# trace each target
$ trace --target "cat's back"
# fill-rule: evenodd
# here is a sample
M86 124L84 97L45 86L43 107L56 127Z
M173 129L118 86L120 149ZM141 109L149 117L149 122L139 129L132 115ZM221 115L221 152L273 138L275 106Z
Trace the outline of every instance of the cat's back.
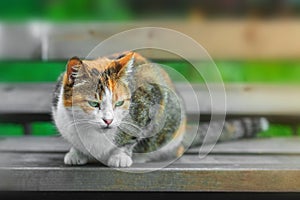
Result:
M170 89L174 90L174 86L169 76L164 69L162 69L160 65L155 63L147 62L145 63L143 63L135 67L135 71L133 75L134 80L134 84L138 85L142 85L147 82L148 83L154 83L158 84L162 86L169 87L169 89Z

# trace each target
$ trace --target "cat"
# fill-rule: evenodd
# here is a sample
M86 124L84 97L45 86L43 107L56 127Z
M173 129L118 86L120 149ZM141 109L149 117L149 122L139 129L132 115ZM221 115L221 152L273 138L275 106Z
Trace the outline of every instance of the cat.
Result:
M93 60L82 60L77 57L70 58L66 66L66 71L60 76L53 94L52 113L55 125L60 133L72 146L64 158L64 164L69 165L83 165L97 160L108 166L115 167L130 167L134 161L146 162L156 160L164 160L181 156L186 148L184 143L186 122L186 118L183 104L177 95L171 80L167 73L160 67L151 63L141 55L135 52L126 52L108 57L103 57ZM267 120L263 118L226 121L222 134L231 138L244 135L249 136L267 128ZM200 132L207 129L207 124L200 126ZM199 144L203 138L200 133L196 138ZM218 127L221 123L214 122Z

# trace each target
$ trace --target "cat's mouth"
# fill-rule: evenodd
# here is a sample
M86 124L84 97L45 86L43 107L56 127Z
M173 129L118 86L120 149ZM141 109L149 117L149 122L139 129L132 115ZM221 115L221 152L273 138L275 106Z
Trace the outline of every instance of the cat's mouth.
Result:
M103 129L111 129L115 127L111 125L110 125L100 125L100 128Z

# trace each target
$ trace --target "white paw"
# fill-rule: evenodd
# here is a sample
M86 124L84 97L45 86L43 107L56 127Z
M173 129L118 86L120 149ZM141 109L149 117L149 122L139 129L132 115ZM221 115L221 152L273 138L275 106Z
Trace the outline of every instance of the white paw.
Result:
M82 154L71 150L71 151L66 154L64 158L64 163L67 165L83 165L87 163L88 162L88 158L84 155L82 155Z
M132 164L132 158L126 154L124 153L121 153L113 155L108 159L108 166L113 167L130 167Z

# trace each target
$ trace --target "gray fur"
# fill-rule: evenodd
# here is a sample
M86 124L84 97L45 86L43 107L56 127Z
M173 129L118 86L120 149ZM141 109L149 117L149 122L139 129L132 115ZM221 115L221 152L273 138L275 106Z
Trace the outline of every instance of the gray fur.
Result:
M63 75L62 73L59 77L55 86L55 88L52 95L52 105L53 109L57 110L57 106L59 98L60 92L62 85Z

